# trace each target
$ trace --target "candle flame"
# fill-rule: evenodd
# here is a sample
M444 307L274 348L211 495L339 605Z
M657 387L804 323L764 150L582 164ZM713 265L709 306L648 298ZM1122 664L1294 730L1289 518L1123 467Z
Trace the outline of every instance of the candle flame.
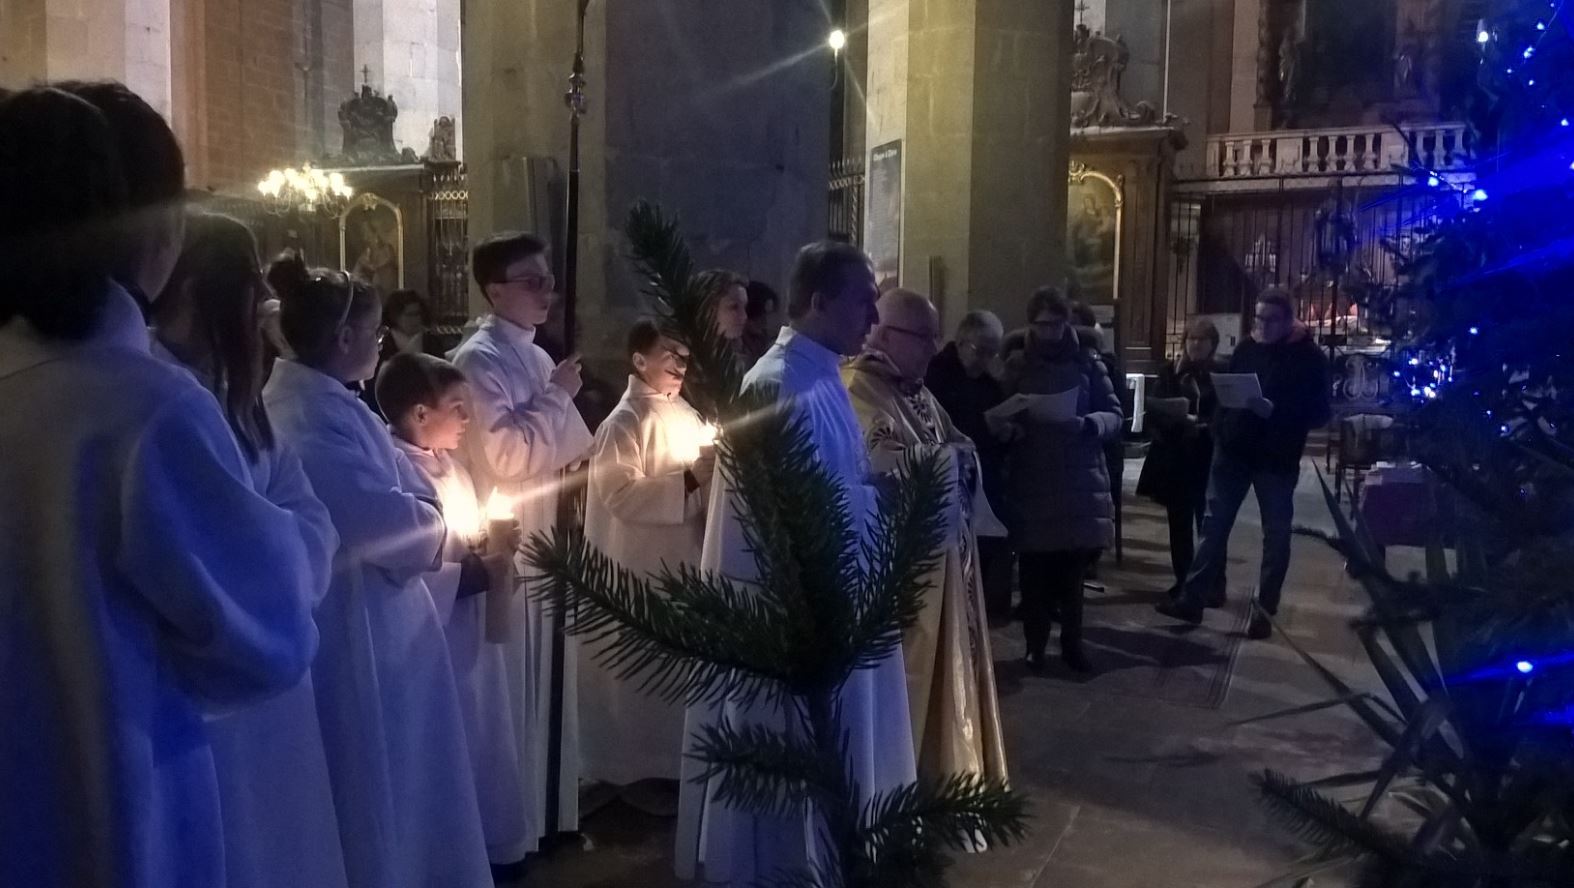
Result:
M486 516L489 521L509 520L513 518L513 503L512 498L502 495L495 488L489 497L486 509Z

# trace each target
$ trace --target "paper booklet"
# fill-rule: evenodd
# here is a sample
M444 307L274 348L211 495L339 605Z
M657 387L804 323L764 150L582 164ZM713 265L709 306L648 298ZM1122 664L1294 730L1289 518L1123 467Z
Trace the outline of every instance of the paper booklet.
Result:
M1211 377L1220 406L1231 409L1246 409L1249 401L1263 396L1259 379L1256 373L1212 373Z
M1046 423L1068 420L1076 418L1080 389L1074 388L1054 394L1015 394L985 413L986 420L999 421L1014 419L1024 414L1036 421Z

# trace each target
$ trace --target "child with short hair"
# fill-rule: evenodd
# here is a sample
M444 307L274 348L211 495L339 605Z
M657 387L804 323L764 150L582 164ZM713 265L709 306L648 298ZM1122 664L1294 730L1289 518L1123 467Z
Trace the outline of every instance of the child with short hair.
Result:
M389 422L394 443L443 508L449 531L441 566L425 578L445 627L490 863L509 866L523 859L527 850L524 799L512 719L503 646L485 642L485 596L489 583L489 566L472 550L485 526L471 475L449 455L460 447L469 421L467 380L461 371L445 360L421 353L401 353L389 358L376 378L375 395ZM505 542L497 550L511 553L514 547Z

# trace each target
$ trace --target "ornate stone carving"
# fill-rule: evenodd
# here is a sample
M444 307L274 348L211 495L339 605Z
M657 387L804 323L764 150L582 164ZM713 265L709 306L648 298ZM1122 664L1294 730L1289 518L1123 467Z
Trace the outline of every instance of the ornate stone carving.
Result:
M456 125L452 117L444 115L434 121L429 138L429 143L424 159L427 163L457 163L456 136Z
M369 68L363 68L364 81L359 92L341 104L338 114L343 133L342 160L357 165L412 163L418 161L413 151L407 148L401 151L394 145L393 126L399 112L393 96L385 96L369 85Z
M1078 24L1075 28L1073 41L1071 115L1073 128L1099 127L1171 126L1185 123L1174 114L1161 115L1148 101L1129 105L1120 94L1122 75L1130 60L1129 50L1120 36L1112 38L1090 30L1086 25Z

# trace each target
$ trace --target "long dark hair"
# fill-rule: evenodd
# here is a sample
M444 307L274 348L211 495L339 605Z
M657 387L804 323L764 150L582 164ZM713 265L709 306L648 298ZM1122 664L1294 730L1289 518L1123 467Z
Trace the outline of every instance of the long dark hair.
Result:
M18 316L27 320L38 333L49 338L79 340L95 331L108 299L110 278L130 254L129 244L117 224L127 205L127 190L113 132L101 113L86 101L54 88L39 87L10 94L0 101L0 251L0 324Z
M215 395L219 398L233 432L251 461L274 446L273 432L261 399L265 347L258 310L264 287L254 235L242 222L224 215L195 211L188 213L182 252L163 296L155 304L155 322L183 311L190 320L192 334L206 350Z

